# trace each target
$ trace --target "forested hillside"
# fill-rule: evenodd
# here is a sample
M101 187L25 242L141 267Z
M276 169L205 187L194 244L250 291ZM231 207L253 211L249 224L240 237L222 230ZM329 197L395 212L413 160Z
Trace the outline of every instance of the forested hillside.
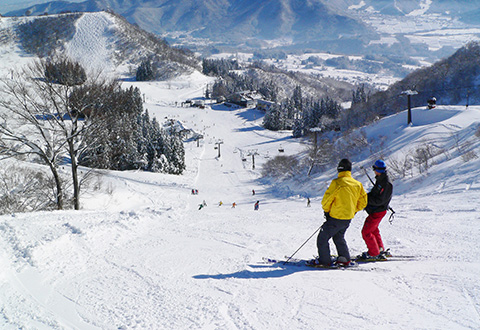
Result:
M427 100L433 96L437 99L437 104L454 105L461 104L465 105L478 103L480 99L480 85L478 81L480 73L480 44L476 42L471 42L457 51L453 55L440 61L428 67L416 70L400 81L395 83L385 91L381 91L369 96L366 102L361 102L354 104L351 110L349 126L359 125L372 120L376 117L388 115L404 110L407 106L407 96L401 93L409 90L419 93L411 96L411 107L426 106Z

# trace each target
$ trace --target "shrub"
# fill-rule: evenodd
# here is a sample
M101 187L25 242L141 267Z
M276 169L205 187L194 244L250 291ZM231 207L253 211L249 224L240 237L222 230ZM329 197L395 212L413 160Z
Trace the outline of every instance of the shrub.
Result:
M268 177L288 177L293 176L298 168L299 162L294 156L287 156L281 155L283 156L277 156L272 159L267 161L263 166L262 171L262 175Z
M0 214L20 212L27 212L43 210L52 210L56 209L56 200L54 192L55 182L43 172L38 171L29 168L16 165L5 166L0 167L0 198Z

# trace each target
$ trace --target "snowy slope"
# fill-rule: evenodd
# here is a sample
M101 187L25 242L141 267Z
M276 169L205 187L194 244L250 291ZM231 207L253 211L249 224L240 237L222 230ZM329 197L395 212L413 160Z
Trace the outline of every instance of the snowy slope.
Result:
M79 62L83 67L100 71L113 71L114 67L111 57L112 51L108 48L112 48L112 41L108 40L112 32L108 33L111 26L115 24L113 17L103 12L97 12L84 15L76 22L76 32L72 40L67 44L65 52L71 58ZM92 42L93 38L96 42Z
M316 179L317 185L311 188L312 208L306 208L304 197L292 196L274 197L269 187L257 183L258 171L267 154L273 157L281 144L289 155L300 151L303 147L287 133L266 132L259 126L261 114L253 110L232 110L224 108L189 109L157 104L165 94L187 94L195 89L172 84L169 89L151 84L142 90L150 96L146 107L158 117L174 117L205 132L206 138L198 148L194 141L186 144L188 171L181 177L135 172L120 173L109 172L102 180L111 194L98 192L83 198L83 212L65 211L0 216L0 262L2 269L0 280L0 327L7 329L27 328L47 329L312 329L323 323L327 329L413 329L475 329L480 325L478 276L480 264L477 259L480 211L476 202L479 198L478 159L464 164L457 156L432 167L427 175L395 181L399 189L392 204L397 213L393 226L386 221L380 226L386 243L396 254L417 256L418 260L364 265L357 271L324 271L262 264L262 256L279 257L293 253L322 223L321 196L334 173L330 172ZM369 136L387 135L385 145L391 146L393 152L405 151L428 135L432 140L449 145L445 127L456 130L474 141L476 151L479 146L471 127L480 123L480 107L464 108L441 108L427 114L422 108L414 111L419 123L412 126L403 125L405 113L385 119L366 129ZM346 235L353 255L365 249L360 233L362 222L366 215L360 212ZM250 160L242 161L242 156L250 150L258 150L257 169L252 171ZM315 239L311 239L297 256L307 258L315 254ZM355 174L368 189L369 184L358 168L362 161L361 156L354 162ZM220 157L214 147L219 138L223 140ZM253 202L260 199L260 211L253 211ZM198 211L198 204L207 201L207 207ZM199 189L199 195L190 195L191 188Z
M167 116L205 135L198 148L195 142L186 142L187 171L181 176L136 172L106 172L101 178L102 188L82 195L82 211L61 211L0 215L0 329L369 329L478 329L480 325L480 268L478 238L480 234L480 161L478 157L466 162L461 158L460 145L479 154L480 140L476 135L480 121L480 106L461 107L439 106L436 110L413 109L413 125L406 125L406 112L385 118L361 130L370 142L369 147L353 156L354 174L368 190L371 185L359 166L369 167L376 158L384 157L388 163L427 143L445 151L435 156L427 172L410 174L395 181L395 194L392 205L397 213L392 226L385 219L380 227L386 244L394 254L417 256L416 260L361 265L357 270L333 271L274 266L262 263L263 256L280 258L293 253L324 222L320 202L327 185L337 175L332 169L306 183L292 182L278 186L266 186L259 181L261 166L266 160L279 154L280 147L290 156L305 150L301 140L291 139L291 132L269 132L261 127L262 113L251 109L233 109L211 104L205 109L178 107L183 100L203 95L203 89L211 79L197 73L166 82L132 83L145 94L146 108L161 121ZM346 234L352 255L366 250L360 231L366 213L360 211ZM7 78L9 68L2 63L17 63L20 52L9 52L2 47L1 76ZM309 258L316 254L314 237L297 253L298 257ZM85 45L75 47L72 40L70 51L79 55ZM306 208L305 194L312 198L312 207ZM258 154L255 158L256 170L252 169L252 153ZM260 211L253 211L253 205L259 199ZM215 146L221 140L220 157ZM199 195L191 195L191 189L199 189ZM208 207L197 210L204 200Z

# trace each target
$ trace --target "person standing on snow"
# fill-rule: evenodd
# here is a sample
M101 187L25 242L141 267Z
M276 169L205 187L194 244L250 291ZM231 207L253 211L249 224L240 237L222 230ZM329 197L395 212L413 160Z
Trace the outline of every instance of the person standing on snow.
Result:
M373 168L375 175L375 183L368 195L368 203L365 209L365 211L369 214L365 221L362 231L362 236L367 246L368 251L363 253L357 258L364 259L379 258L383 259L386 257L383 254L385 251L382 239L378 228L381 221L387 212L392 196L393 190L393 186L389 179L386 169L386 163L382 160L378 160L374 163Z
M257 201L254 205L254 210L259 210L259 201Z
M326 220L321 227L320 231L317 238L317 245L319 257L313 261L316 265L331 266L332 262L330 252L329 241L332 237L338 253L338 259L346 258L342 262L347 266L350 261L350 255L346 241L344 236L351 222L351 220L357 212L365 208L367 204L367 194L364 189L362 184L351 176L352 163L347 159L342 159L337 166L338 178L333 180L323 196L322 205Z

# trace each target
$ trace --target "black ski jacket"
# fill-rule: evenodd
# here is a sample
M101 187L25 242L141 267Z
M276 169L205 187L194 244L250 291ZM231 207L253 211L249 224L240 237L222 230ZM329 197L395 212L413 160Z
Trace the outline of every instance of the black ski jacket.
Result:
M381 176L376 176L376 181L372 189L368 194L368 203L365 209L368 214L380 212L388 210L390 201L391 201L393 190L393 186L388 177L386 172L379 175Z

